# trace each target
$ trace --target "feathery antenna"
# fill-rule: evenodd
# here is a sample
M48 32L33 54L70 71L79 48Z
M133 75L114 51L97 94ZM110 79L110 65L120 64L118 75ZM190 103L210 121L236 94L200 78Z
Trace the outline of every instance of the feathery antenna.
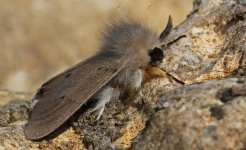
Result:
M169 16L168 22L164 30L160 35L159 38L161 41L165 39L170 33L173 27L172 19L170 15Z

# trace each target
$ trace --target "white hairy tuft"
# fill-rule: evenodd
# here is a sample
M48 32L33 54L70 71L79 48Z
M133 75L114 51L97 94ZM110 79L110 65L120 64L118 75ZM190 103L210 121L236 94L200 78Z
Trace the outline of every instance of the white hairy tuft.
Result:
M119 90L120 89L111 87L107 87L101 91L96 97L97 100L98 98L98 100L95 106L91 111L91 112L95 112L97 116L97 121L100 118L104 110L105 106L110 100L114 99L118 99L118 98L120 94Z

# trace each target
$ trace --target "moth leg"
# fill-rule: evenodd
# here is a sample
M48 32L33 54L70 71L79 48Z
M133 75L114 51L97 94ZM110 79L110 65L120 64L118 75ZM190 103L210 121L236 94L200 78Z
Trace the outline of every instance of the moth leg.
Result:
M101 109L97 111L99 111L98 115L96 119L96 121L99 120L104 110L105 106L105 105L101 107L103 108L99 108Z
M105 106L110 100L114 99L118 99L119 95L119 90L116 88L111 87L107 87L101 91L96 97L97 100L98 98L98 100L95 106L90 112L92 112L96 114L97 116L96 120L99 120L104 110Z
M144 74L142 70L140 69L138 69L133 75L132 77L131 88L133 91L138 91L140 88L142 84Z

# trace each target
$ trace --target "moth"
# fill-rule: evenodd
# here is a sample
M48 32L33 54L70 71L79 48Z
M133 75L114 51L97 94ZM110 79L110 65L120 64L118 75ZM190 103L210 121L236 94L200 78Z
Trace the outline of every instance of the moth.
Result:
M159 36L154 32L140 24L133 21L127 22L123 22L111 25L106 29L100 50L96 55L72 67L43 84L36 94L34 98L37 102L31 111L29 116L28 121L24 127L24 132L27 139L32 140L37 140L46 136L58 128L66 121L82 106L92 99L96 99L95 105L91 110L97 117L98 120L103 112L105 106L109 101L128 98L134 96L141 86L144 81L146 75L151 76L150 69L157 66L162 62L164 55L161 44L171 31L173 26L171 17L169 16L168 22L163 32Z

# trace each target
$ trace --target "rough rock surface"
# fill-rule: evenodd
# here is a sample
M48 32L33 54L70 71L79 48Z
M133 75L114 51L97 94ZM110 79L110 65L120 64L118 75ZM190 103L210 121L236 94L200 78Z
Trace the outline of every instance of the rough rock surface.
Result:
M219 0L209 1L203 2L199 9L195 10L189 17L188 19L181 24L174 30L169 38L170 40L185 34L187 38L182 38L176 44L166 51L166 57L163 64L163 67L166 71L182 81L186 83L190 83L199 82L212 79L237 75L245 75L246 63L245 45L246 41L246 27L245 23L246 15L246 5L244 1L230 0L223 1Z
M245 23L246 2L237 0L199 0L194 3L195 9L184 22L175 28L166 42L171 41L182 35L186 35L165 50L165 57L162 67L166 72L174 77L169 76L146 83L129 105L123 102L111 102L106 108L100 120L96 122L94 118L86 113L81 115L79 112L72 118L66 124L50 137L40 141L32 142L25 140L22 130L24 124L29 110L29 105L27 102L11 104L5 107L0 109L0 146L15 149L19 148L24 149L125 149L133 146L132 149L168 149L212 149L215 147L218 149L245 149L246 138L245 133L245 96L246 78L240 77L246 75L246 34L246 21ZM218 80L225 77L233 77L229 79ZM183 86L182 82L188 84ZM206 82L201 84L196 82ZM211 81L207 80L218 79Z
M246 147L246 94L246 78L232 78L221 80L214 80L200 84L194 84L175 89L165 94L163 94L157 104L158 106L158 112L149 120L142 138L139 139L137 143L132 149L137 150L162 149L170 149L174 150L179 149L215 149L245 149Z

